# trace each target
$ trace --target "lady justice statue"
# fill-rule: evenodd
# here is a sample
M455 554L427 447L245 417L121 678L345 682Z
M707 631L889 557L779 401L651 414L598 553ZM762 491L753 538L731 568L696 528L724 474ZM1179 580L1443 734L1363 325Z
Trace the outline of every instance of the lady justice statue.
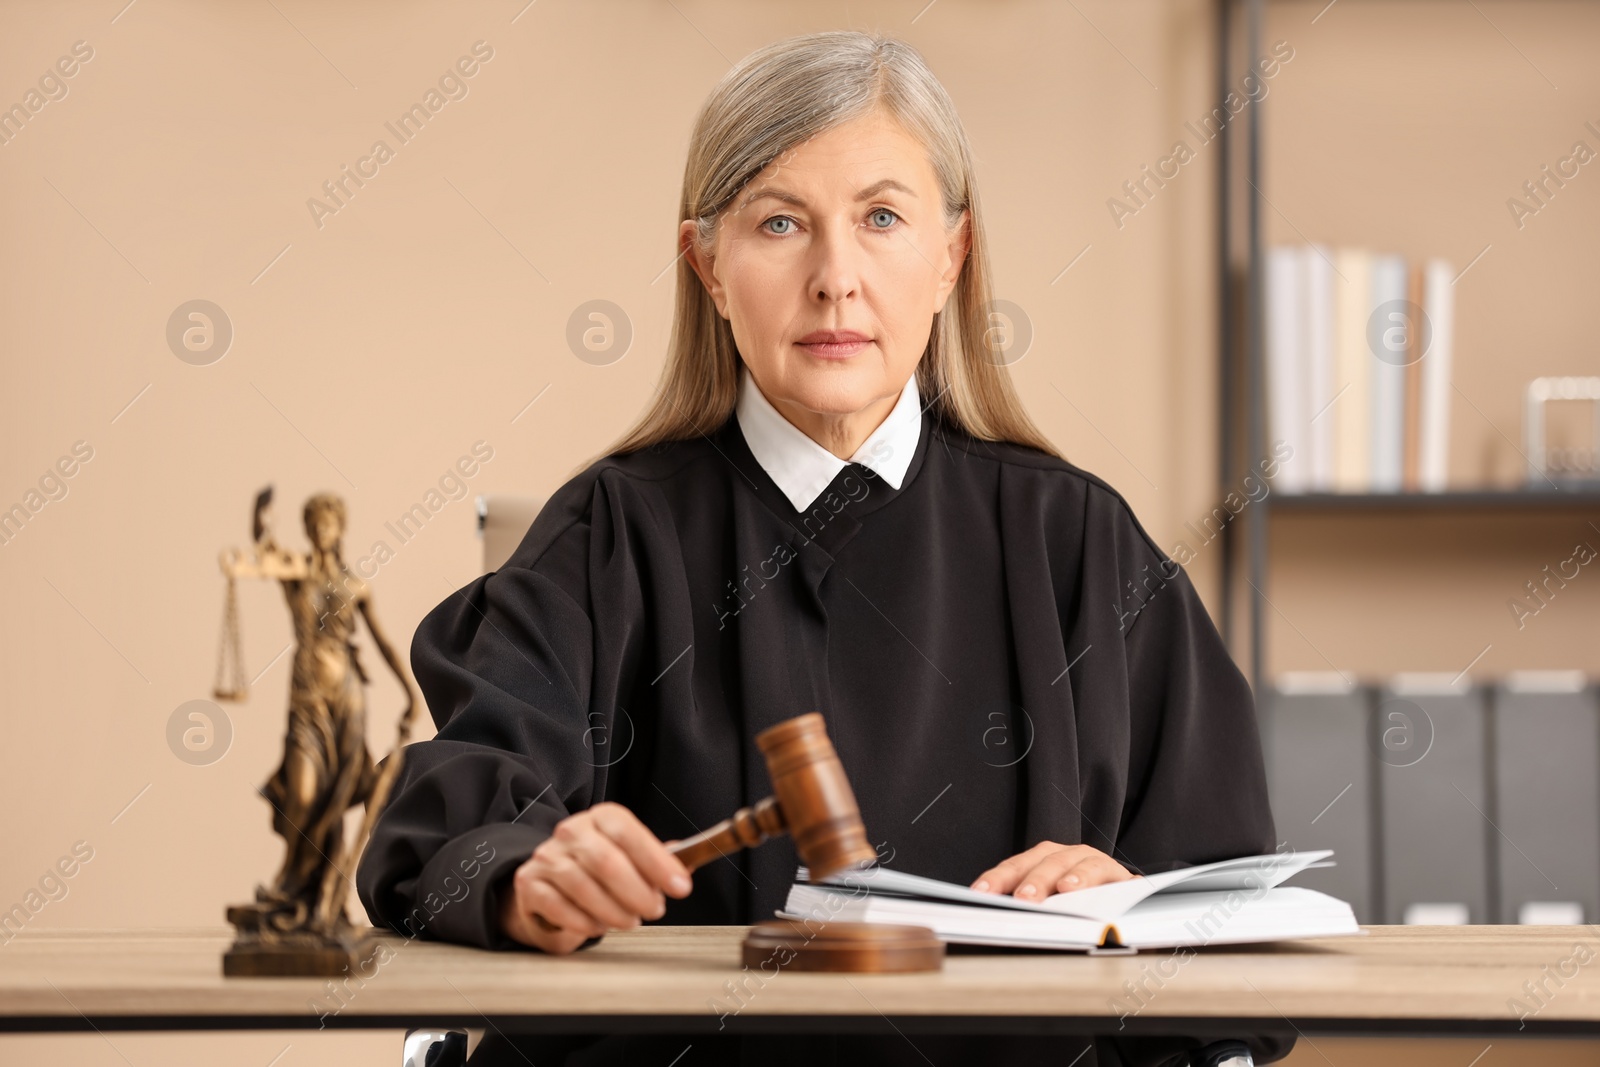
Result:
M278 579L290 610L294 645L287 727L281 764L259 791L273 808L272 829L285 840L285 858L272 886L258 885L254 903L229 907L226 914L237 930L236 942L223 959L226 975L341 975L361 962L369 950L345 912L356 860L398 774L418 702L414 685L375 617L369 584L345 566L340 547L346 524L345 502L335 494L316 494L306 501L302 517L312 548L306 555L277 545L267 520L272 494L270 486L257 496L251 551L225 550L219 560L229 583L228 611L234 612L233 582L239 578ZM395 749L381 764L374 764L367 747L364 685L368 680L353 643L360 613L378 650L406 693ZM364 805L363 822L354 842L346 847L344 812L357 804ZM215 693L221 699L244 699L244 687L221 688ZM230 636L237 649L237 619L225 620L224 652Z

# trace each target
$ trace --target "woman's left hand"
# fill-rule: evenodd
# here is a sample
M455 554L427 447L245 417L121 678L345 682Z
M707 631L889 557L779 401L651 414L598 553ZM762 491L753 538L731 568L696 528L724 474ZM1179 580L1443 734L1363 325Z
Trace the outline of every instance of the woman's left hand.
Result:
M1066 845L1045 841L1020 854L1011 857L980 875L971 885L974 890L1004 894L1037 901L1054 894L1127 879L1135 876L1105 853L1087 845Z

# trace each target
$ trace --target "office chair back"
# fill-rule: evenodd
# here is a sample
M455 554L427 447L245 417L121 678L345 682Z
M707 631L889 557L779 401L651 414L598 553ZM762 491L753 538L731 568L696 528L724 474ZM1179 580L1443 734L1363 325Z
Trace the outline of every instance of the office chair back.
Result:
M499 569L517 548L547 499L541 496L506 494L487 494L476 497L479 533L482 540L484 574Z

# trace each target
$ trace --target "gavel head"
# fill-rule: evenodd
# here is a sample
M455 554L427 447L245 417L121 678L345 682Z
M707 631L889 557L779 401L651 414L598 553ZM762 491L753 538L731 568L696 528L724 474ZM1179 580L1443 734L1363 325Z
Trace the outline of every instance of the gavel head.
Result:
M813 712L789 719L759 733L755 739L764 755L784 822L813 881L843 870L876 862L877 854L868 842L857 802L836 752L826 732L822 714Z

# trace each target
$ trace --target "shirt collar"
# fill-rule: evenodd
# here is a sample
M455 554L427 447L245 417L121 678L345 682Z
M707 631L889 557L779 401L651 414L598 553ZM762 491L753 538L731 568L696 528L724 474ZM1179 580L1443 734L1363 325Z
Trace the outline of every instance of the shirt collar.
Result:
M898 490L919 443L922 420L920 398L913 372L891 411L848 461L838 458L786 419L763 394L741 362L736 410L738 423L752 454L798 511L805 511L850 462L868 466Z

